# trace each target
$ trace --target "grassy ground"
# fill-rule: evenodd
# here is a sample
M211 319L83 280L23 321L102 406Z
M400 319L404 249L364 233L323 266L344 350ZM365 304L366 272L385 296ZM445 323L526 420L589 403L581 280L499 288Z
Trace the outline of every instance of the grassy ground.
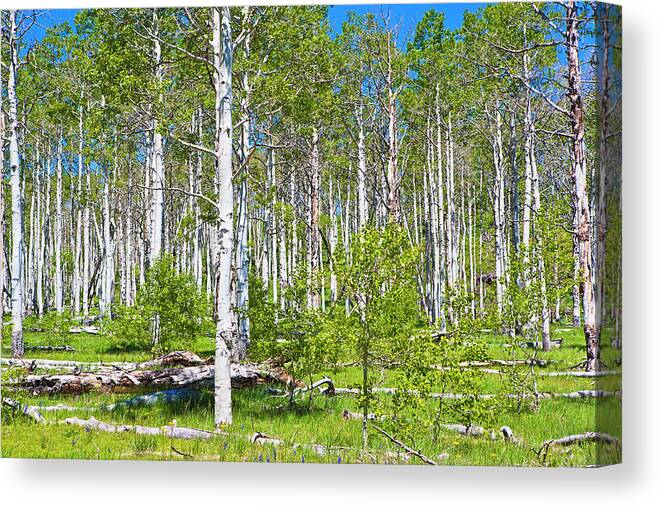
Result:
M285 400L271 396L262 388L238 390L233 393L235 421L229 434L208 440L185 441L159 436L142 436L131 433L113 434L98 432L62 424L39 425L20 415L2 425L2 457L183 460L350 463L421 463L417 458L403 455L398 447L376 432L370 432L369 453L360 453L361 421L342 419L343 410L359 411L354 397L346 396L305 398L292 407ZM508 425L522 442L518 444L505 443L500 437L493 441L488 434L480 437L468 437L442 430L434 443L426 431L412 444L428 457L446 465L587 466L597 463L612 463L620 461L620 450L612 446L589 444L550 449L544 461L535 452L545 440L598 429L621 439L621 400L616 397L603 400L574 400L562 399L542 400L537 411L502 410L489 427L497 430L503 425ZM44 413L51 422L74 416L86 418L91 415L106 422L162 427L175 419L178 426L205 429L213 429L213 401L209 392L197 400L108 412L103 409ZM25 355L31 357L88 361L135 361L149 359L147 354L112 351L102 335L72 335L68 343L77 349L75 353L34 351ZM563 338L562 348L546 353L538 352L536 357L554 361L542 371L566 371L583 358L583 338L580 330L557 327L553 331L553 338ZM596 379L568 377L537 377L538 391L566 392L587 389L616 390L620 388L620 375ZM88 394L80 396L32 397L27 401L32 405L53 405L59 403L83 407L101 407L129 397L129 395ZM361 373L358 368L349 367L336 371L325 372L339 387L358 383ZM509 359L523 354L502 346L506 337L485 335L493 358ZM502 391L502 382L498 375L483 375L481 389L485 394ZM257 431L284 441L284 445L252 444L249 439ZM47 343L53 338L46 333L27 332L25 341L32 346ZM201 338L192 349L203 357L211 355L213 345L210 340ZM603 359L609 368L615 368L615 358L621 354L604 344ZM319 444L327 449L320 456L308 444ZM5 338L2 343L2 356L8 356L9 344ZM451 412L445 412L441 422L454 423ZM390 373L384 370L382 385L389 385ZM424 409L432 413L438 402L429 402ZM381 402L390 403L389 395L381 395Z

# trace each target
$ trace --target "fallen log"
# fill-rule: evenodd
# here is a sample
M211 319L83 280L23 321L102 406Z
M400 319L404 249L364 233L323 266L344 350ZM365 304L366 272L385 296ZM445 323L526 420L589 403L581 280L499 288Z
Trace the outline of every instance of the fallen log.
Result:
M485 429L483 427L474 425L467 426L462 424L440 424L439 426L447 430L467 436L472 436L474 437L481 436L485 433Z
M501 396L510 399L529 398L548 399L557 398L580 399L616 397L621 398L621 391L589 390L582 390L578 391L562 393L542 392L535 394L526 393L518 394L514 393L496 394L481 394L477 395L477 399L493 399ZM427 396L434 399L442 399L453 400L462 399L474 396L457 393L431 393ZM357 388L352 388L334 387L334 394L341 394L357 395L361 393L361 389ZM370 392L376 393L393 394L396 392L396 388L388 387L373 387ZM410 393L417 394L417 390L411 390Z
M134 369L150 369L167 366L182 366L186 367L207 364L207 361L202 360L199 356L192 352L188 351L173 351L160 356L156 359L138 363Z
M279 446L288 444L283 441L260 432L257 432L250 436L232 434L221 431L212 431L181 427L174 425L167 425L160 427L150 427L138 425L118 425L102 422L93 417L82 419L73 417L65 419L64 423L92 430L114 433L132 432L132 433L166 437L189 440L196 439L208 440L215 437L226 437L230 436L242 438L253 444ZM354 450L349 448L324 446L317 444L291 444L293 449L303 449L310 450L321 456L332 450Z
M570 435L556 439L545 440L538 451L533 449L537 456L542 458L542 462L545 463L550 448L554 446L566 446L588 442L600 442L611 445L619 446L619 441L617 438L605 433L599 432L586 432L586 433Z
M75 352L76 350L75 348L69 345L65 345L43 346L34 346L26 345L25 350L51 351L58 351Z
M35 359L10 359L2 358L0 361L3 365L24 367L29 370L34 370L35 368L48 369L56 369L66 371L84 371L89 372L103 370L145 370L168 366L196 366L208 363L194 353L187 351L174 351L163 355L155 359L142 362L84 362L65 360Z
M64 424L79 426L91 430L95 430L112 433L132 432L137 434L152 435L156 436L160 435L173 438L190 440L191 439L209 439L220 435L220 433L204 430L180 427L175 426L151 427L136 425L115 425L103 422L98 420L92 416L88 419L70 418L65 419Z
M353 412L346 409L342 413L342 418L346 420L362 420L364 416L362 413ZM373 413L367 413L367 420L386 420L387 416L383 415L377 418L377 416Z
M39 423L46 423L46 419L43 417L38 409L34 407L23 405L17 401L11 398L3 397L2 400L2 405L3 405L13 410L18 411L27 416L33 419Z
M186 388L182 388L151 393L132 397L126 400L122 400L116 403L105 405L83 406L73 406L64 404L31 406L30 408L43 412L70 411L92 411L96 410L113 411L120 409L130 409L138 407L151 406L160 403L172 403L199 400L202 396L202 392L196 389Z
M542 367L547 366L554 361L549 360L535 359L509 360L489 359L491 360L479 361L467 361L459 363L458 367L475 367L498 366L511 366L530 365Z
M586 432L586 433L570 435L561 438L548 440L543 443L541 447L558 446L568 446L574 444L578 444L586 442L600 442L612 445L619 445L619 441L617 438L605 433L599 432Z
M74 326L69 329L69 333L74 334L99 334L99 327L95 326Z
M515 345L522 348L530 348L541 349L542 345L541 341L537 342L533 341L527 341L523 342L517 342ZM560 348L562 344L563 339L558 339L554 340L551 340L551 348ZM501 346L506 347L512 347L512 344L509 343L505 343Z
M566 376L586 378L591 378L607 376L616 375L620 373L620 372L613 370L601 370L599 371L567 371L545 372L537 372L536 375L550 377L559 377Z
M97 410L104 407L92 406L74 406L62 404L55 405L44 405L32 406L29 408L33 408L41 412L50 412L65 411L69 412L82 411L90 411Z
M26 389L35 394L78 394L95 391L122 393L145 389L172 387L188 387L214 383L214 365L203 365L180 368L167 368L160 370L134 370L130 371L120 370L115 371L105 370L94 372L75 372L68 374L52 374L28 375L24 378L9 382L14 387ZM281 369L263 365L233 364L231 368L231 379L233 388L251 387L271 383L285 384L294 382L293 378Z
M590 378L594 378L615 375L620 372L613 370L601 370L599 371L550 371L552 372L543 371L535 372L535 376L546 377L567 377ZM486 368L480 368L477 370L485 374L494 374L499 375L506 374L508 371ZM435 365L434 368L440 371L452 371L457 368L447 367Z
M212 431L176 426L176 421L172 421L172 424L159 427L152 427L137 425L112 424L101 421L92 416L88 419L82 419L75 417L68 418L63 421L54 421L52 424L64 424L82 427L88 430L93 430L111 433L123 433L128 432L145 435L162 436L184 440L201 439L206 440L219 436L237 436L245 439L245 436L219 431ZM41 424L51 424L40 413L36 407L24 406L12 399L2 397L2 404L21 412ZM260 432L256 432L251 436L246 438L253 444L267 444L277 446L285 444L283 441ZM323 455L330 450L354 450L349 448L337 447L329 447L317 444L292 444L293 449L308 449L319 455ZM67 407L67 409L76 409L79 407ZM62 406L53 406L59 409Z

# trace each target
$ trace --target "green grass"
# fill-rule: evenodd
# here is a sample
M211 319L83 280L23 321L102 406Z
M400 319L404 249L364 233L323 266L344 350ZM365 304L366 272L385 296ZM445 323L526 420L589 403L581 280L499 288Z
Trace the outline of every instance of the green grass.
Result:
M360 452L361 421L342 419L342 410L360 411L353 396L304 398L291 407L285 399L270 396L263 387L233 391L234 422L227 436L218 436L211 440L183 441L160 436L143 436L132 433L114 434L91 431L63 424L39 425L19 415L2 425L2 457L54 458L242 461L348 463L421 463L415 456L405 461L398 447L376 432L370 432L369 454ZM551 449L544 462L534 451L546 440L597 429L621 438L621 399L611 398L604 400L543 400L537 411L502 409L490 426L496 432L501 425L508 425L524 444L505 443L500 437L493 441L488 434L481 437L466 437L442 430L437 441L432 442L429 431L422 431L408 443L432 459L448 465L587 466L597 463L614 463L620 461L620 451L612 446L589 444ZM211 430L213 426L213 400L208 393L199 400L112 411L49 412L44 415L53 422L74 416L86 418L92 415L101 421L161 427L176 419L177 425ZM72 335L68 343L77 349L75 353L37 351L26 356L87 361L137 361L150 358L148 354L112 351L103 335ZM583 340L581 329L553 328L553 338L563 336L563 347L547 353L536 351L536 357L555 361L539 371L565 371L582 360ZM539 391L567 392L582 389L620 389L620 376L595 379L567 377L537 378ZM51 405L59 403L84 407L99 407L124 399L130 395L96 394L73 396L29 397L30 405ZM491 356L500 359L522 358L533 352L503 348L506 337L485 335ZM359 368L350 367L322 373L332 377L338 386L358 384L362 373ZM502 381L498 375L484 375L481 380L481 393L495 393L502 391ZM256 431L284 441L280 446L252 444L249 439ZM191 349L203 357L213 354L213 345L208 338L200 338ZM607 366L614 368L614 358L621 354L604 343L602 353ZM48 342L47 333L26 333L26 343L35 345ZM296 444L318 444L331 449L322 455ZM442 422L454 423L452 411L443 411ZM392 385L392 373L386 370L381 385ZM430 401L424 408L430 415L437 408L437 402ZM381 395L378 400L387 405L391 400L390 395ZM9 344L3 340L2 352L6 357Z

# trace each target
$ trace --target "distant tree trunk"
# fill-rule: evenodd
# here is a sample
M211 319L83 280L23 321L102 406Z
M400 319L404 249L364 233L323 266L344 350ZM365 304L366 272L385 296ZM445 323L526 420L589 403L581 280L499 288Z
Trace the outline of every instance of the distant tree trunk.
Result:
M311 147L311 156L310 163L311 167L310 190L310 200L309 247L308 294L308 306L315 309L320 308L320 296L317 278L319 274L319 248L320 244L319 231L319 183L320 173L319 150L319 136L316 127L313 132Z
M599 369L600 355L600 331L596 318L595 298L593 282L593 261L590 228L590 212L586 178L585 137L584 114L581 87L581 76L579 52L578 8L574 1L570 0L566 6L568 81L568 95L570 103L570 117L572 137L572 173L574 200L577 206L577 227L575 232L578 242L579 263L580 267L579 279L583 300L584 331L586 346L586 371L595 371Z
M37 234L39 247L36 253L36 280L35 295L36 315L41 316L44 309L44 295L43 291L44 277L45 255L46 245L45 240L46 236L45 229L44 204L43 185L44 173L40 156L39 146L37 144L37 166L36 170L37 184L37 203L38 229Z
M506 268L505 264L504 211L504 186L503 163L501 121L501 116L497 105L496 107L495 136L493 143L493 156L495 172L493 189L494 211L495 237L496 291L496 298L498 313L499 317L503 315L503 300L505 288L505 282Z
M215 105L215 175L218 188L218 197L217 201L218 213L216 260L216 337L214 388L214 421L217 428L232 423L232 403L229 347L232 341L233 320L232 316L231 283L234 233L233 228L232 139L232 40L229 7L212 8L213 24L213 38L212 42L214 71Z
M79 118L78 119L79 134L77 180L77 192L78 196L77 201L76 226L75 247L73 273L72 308L72 314L76 315L80 314L81 310L82 269L81 268L82 246L82 212L81 203L82 193L83 167L84 163L83 152L84 143L83 130L83 108L82 104L83 94L81 90L80 99L80 103L78 107Z
M196 199L193 199L193 210L195 227L193 245L193 263L194 267L193 271L196 284L201 290L203 283L202 243L203 229L199 205ZM196 158L194 167L193 186L193 193L201 193L202 163L202 152L198 150L196 154ZM200 145L202 141L202 111L199 107L196 113L196 134Z
M330 249L329 256L330 286L330 298L332 303L335 303L337 298L337 278L334 269L334 257L338 239L338 230L335 197L333 191L333 180L331 176L329 183L329 213L331 221L331 225L329 239L329 245Z
M110 198L110 177L109 172L106 168L104 176L103 199L103 266L102 287L100 303L100 312L103 317L111 317L111 307L113 296L113 277L114 273L113 250L111 231Z
M152 149L153 165L152 169L153 173L152 182L152 217L150 245L150 256L149 260L151 265L161 255L163 247L164 213L164 195L165 179L163 163L163 146L161 128L160 122L155 117L152 121L152 127L153 145ZM159 89L162 84L161 53L161 46L158 38L154 38L154 47L153 51L155 79ZM158 35L158 18L157 9L153 9L153 22L154 30ZM163 99L162 93L159 92L159 104Z
M397 223L401 222L400 193L400 175L398 171L398 159L397 120L396 99L393 91L389 88L388 95L388 149L387 172L387 179L388 195L387 200L388 214L391 220ZM389 82L392 82L392 70L389 63Z
M365 182L367 166L366 164L365 143L364 124L362 104L356 115L358 126L358 160L357 183L358 213L358 226L360 230L367 224L367 209L366 186Z
M511 222L511 228L512 250L515 255L519 253L521 240L520 231L520 213L519 190L518 185L519 177L517 155L517 142L515 118L515 114L511 112L509 125L510 133L510 142L509 157L511 169L510 196L510 206L512 219ZM523 222L523 232L525 233L526 222L524 217ZM524 215L526 211L526 206L524 203Z
M91 212L89 202L89 197L91 197L90 172L83 167L85 173L86 191L88 197L85 201L83 211L83 246L84 250L83 265L83 314L86 318L89 315L91 294L92 293L91 280L92 241L91 240Z
M267 159L268 169L269 186L271 193L271 197L269 205L269 225L268 236L270 243L268 250L269 256L270 279L271 283L273 304L277 306L278 298L278 285L277 240L277 194L275 150L269 147L268 161Z
M288 256L287 247L287 233L284 214L284 212L280 214L279 229L278 233L280 240L279 275L280 289L280 310L283 311L286 309L286 289L289 285L287 267Z
M237 225L236 281L236 289L238 320L238 330L235 350L231 351L237 360L245 359L250 340L248 311L249 295L249 266L248 223L248 161L250 146L250 103L251 91L248 76L248 71L244 70L241 74L241 85L243 89L243 94L240 106L241 116L239 161L241 165L239 176L240 180ZM249 59L250 49L250 37L248 36L244 39L243 47L245 58ZM249 7L244 7L244 24L248 23Z
M599 9L596 20L601 27L601 34L600 49L602 53L598 59L601 66L598 86L599 108L598 112L599 126L599 151L598 164L597 199L595 227L596 242L594 255L595 261L595 316L597 329L601 329L604 312L606 249L606 229L607 225L606 210L606 178L608 158L608 138L610 134L609 122L611 85L610 80L610 65L613 60L610 56L609 51L612 47L610 39L610 19L608 19L609 7ZM612 342L619 346L619 340L615 331L616 338ZM602 18L605 13L606 17Z
M436 89L435 103L436 125L436 166L437 172L435 197L436 201L437 224L435 231L437 237L438 247L434 247L434 255L437 256L438 249L437 270L438 281L436 283L436 289L438 300L438 317L440 321L440 331L446 331L446 319L445 315L446 297L446 283L448 278L446 242L446 202L444 190L444 178L442 138L442 121L440 105L440 85L437 84ZM433 181L434 181L433 175L430 174L430 187L434 187Z
M133 271L133 230L132 226L133 214L133 194L132 190L133 185L132 174L133 172L130 168L127 175L127 186L128 190L127 199L127 204L125 214L125 222L124 226L125 238L124 271L126 278L126 286L125 291L124 304L128 307L133 306L133 294L135 281Z
M18 140L18 102L16 92L16 82L18 66L18 60L16 34L17 29L16 20L16 11L10 10L9 15L10 30L9 35L9 67L8 90L10 134L10 158L12 209L12 261L11 265L12 305L12 334L11 345L12 357L19 358L23 357L24 353L23 330L22 326L23 320L23 219L22 193L20 174L20 160Z
M445 301L449 320L455 326L458 322L458 316L454 307L456 282L458 278L459 230L456 209L454 174L454 147L452 129L452 121L450 115L448 115L445 152L446 156L445 173L445 201L447 207L445 213L445 261L446 269L445 274L446 282L446 294Z
M531 123L531 178L533 197L533 210L532 210L536 225L535 230L535 242L533 250L534 255L537 259L537 268L540 285L540 295L542 346L544 351L550 351L552 347L550 329L550 314L546 282L546 270L544 258L544 238L539 223L539 215L541 212L541 201L539 181L534 144L535 136L534 127Z
M58 140L56 172L57 172L56 200L55 240L55 301L56 311L60 313L63 311L63 290L62 257L63 216L62 207L62 145L63 141L60 136Z

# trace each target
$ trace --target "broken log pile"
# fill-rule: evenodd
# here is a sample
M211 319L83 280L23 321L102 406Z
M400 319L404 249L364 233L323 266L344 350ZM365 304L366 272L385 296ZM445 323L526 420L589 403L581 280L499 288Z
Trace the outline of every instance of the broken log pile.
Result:
M72 373L56 374L31 374L11 382L12 387L24 388L35 394L78 394L93 391L132 392L146 389L179 388L212 384L214 376L214 366L206 363L193 353L187 352L172 352L154 360L136 364L127 363L105 364L96 364L97 371L81 371L81 366L74 362L58 362L62 366L73 368ZM232 386L236 388L251 387L268 383L290 384L301 385L282 369L268 364L232 364L231 369ZM43 360L26 361L9 361L9 365L18 364L30 370L43 364Z
M92 391L133 392L137 390L170 387L191 387L213 382L214 374L214 366L210 365L154 370L75 372L69 374L37 375L28 375L23 379L12 382L13 386L27 389L33 394L79 394ZM286 384L291 381L291 377L283 371L258 365L243 365L233 364L231 368L232 388L251 387L272 382Z
M18 366L31 371L36 368L43 369L52 369L64 371L84 371L88 372L93 371L108 370L112 371L121 370L143 370L173 366L195 366L207 364L211 362L203 360L194 353L187 351L174 351L165 354L155 359L142 362L84 362L68 360L34 359L10 359L2 358L0 360L3 365L14 366Z

